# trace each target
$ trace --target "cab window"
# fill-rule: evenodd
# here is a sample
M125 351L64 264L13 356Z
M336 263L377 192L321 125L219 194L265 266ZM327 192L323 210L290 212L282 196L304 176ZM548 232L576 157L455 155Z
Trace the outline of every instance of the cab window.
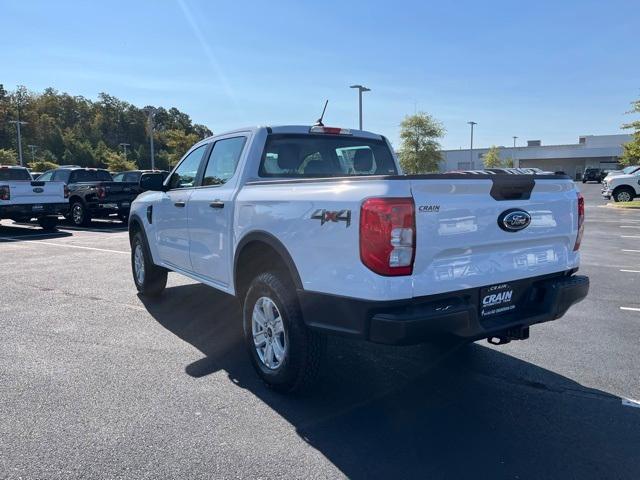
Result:
M168 185L169 189L190 188L194 186L200 165L207 147L207 145L202 145L194 150L185 157L171 175Z

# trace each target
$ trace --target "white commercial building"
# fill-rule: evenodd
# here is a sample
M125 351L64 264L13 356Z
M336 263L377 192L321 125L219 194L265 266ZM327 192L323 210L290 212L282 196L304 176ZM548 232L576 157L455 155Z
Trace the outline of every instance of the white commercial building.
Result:
M512 159L515 167L536 167L549 171L562 171L579 180L585 168L593 167L605 169L615 169L623 149L622 145L632 140L632 135L618 134L616 135L588 135L579 137L578 143L559 145L542 145L541 140L528 140L527 146L507 147L499 147L500 158L504 161ZM472 152L468 149L450 150L442 151L443 160L441 164L441 170L446 171L476 169L484 169L483 158L490 148L474 148Z

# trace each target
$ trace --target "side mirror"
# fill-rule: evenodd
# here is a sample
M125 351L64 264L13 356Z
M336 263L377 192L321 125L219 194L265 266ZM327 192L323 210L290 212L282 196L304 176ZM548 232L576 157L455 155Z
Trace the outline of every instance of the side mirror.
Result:
M162 173L146 173L141 176L139 183L139 186L142 191L164 191L165 189L163 184L164 180Z

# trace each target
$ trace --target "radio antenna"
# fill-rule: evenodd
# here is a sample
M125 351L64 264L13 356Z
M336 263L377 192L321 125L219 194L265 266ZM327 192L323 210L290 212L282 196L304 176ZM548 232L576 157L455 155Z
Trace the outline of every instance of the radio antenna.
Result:
M328 101L326 99L322 113L320 117L317 121L315 125L316 126L324 126L323 122L323 118L327 107Z

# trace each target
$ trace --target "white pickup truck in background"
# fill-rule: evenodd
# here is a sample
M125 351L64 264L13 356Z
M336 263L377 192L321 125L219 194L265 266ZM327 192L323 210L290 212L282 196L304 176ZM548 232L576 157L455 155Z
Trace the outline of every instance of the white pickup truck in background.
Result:
M608 175L602 182L602 196L607 199L612 199L616 202L627 202L631 201L635 198L640 197L640 166L630 166L617 173L612 175Z
M0 220L9 219L21 222L27 222L35 218L44 230L55 230L59 216L68 214L69 208L68 192L63 182L52 182L34 181L26 168L17 166L0 166Z
M578 274L585 205L572 180L565 175L507 174L453 174L403 175L388 141L380 135L318 125L246 128L206 139L191 148L163 184L159 180L133 202L129 225L134 283L142 295L159 295L165 288L168 270L177 272L237 297L243 305L243 326L246 345L257 372L269 386L285 392L308 386L320 366L326 332L386 344L410 344L431 340L445 333L472 341L485 338L496 344L528 338L530 325L557 319L588 294L589 279Z

